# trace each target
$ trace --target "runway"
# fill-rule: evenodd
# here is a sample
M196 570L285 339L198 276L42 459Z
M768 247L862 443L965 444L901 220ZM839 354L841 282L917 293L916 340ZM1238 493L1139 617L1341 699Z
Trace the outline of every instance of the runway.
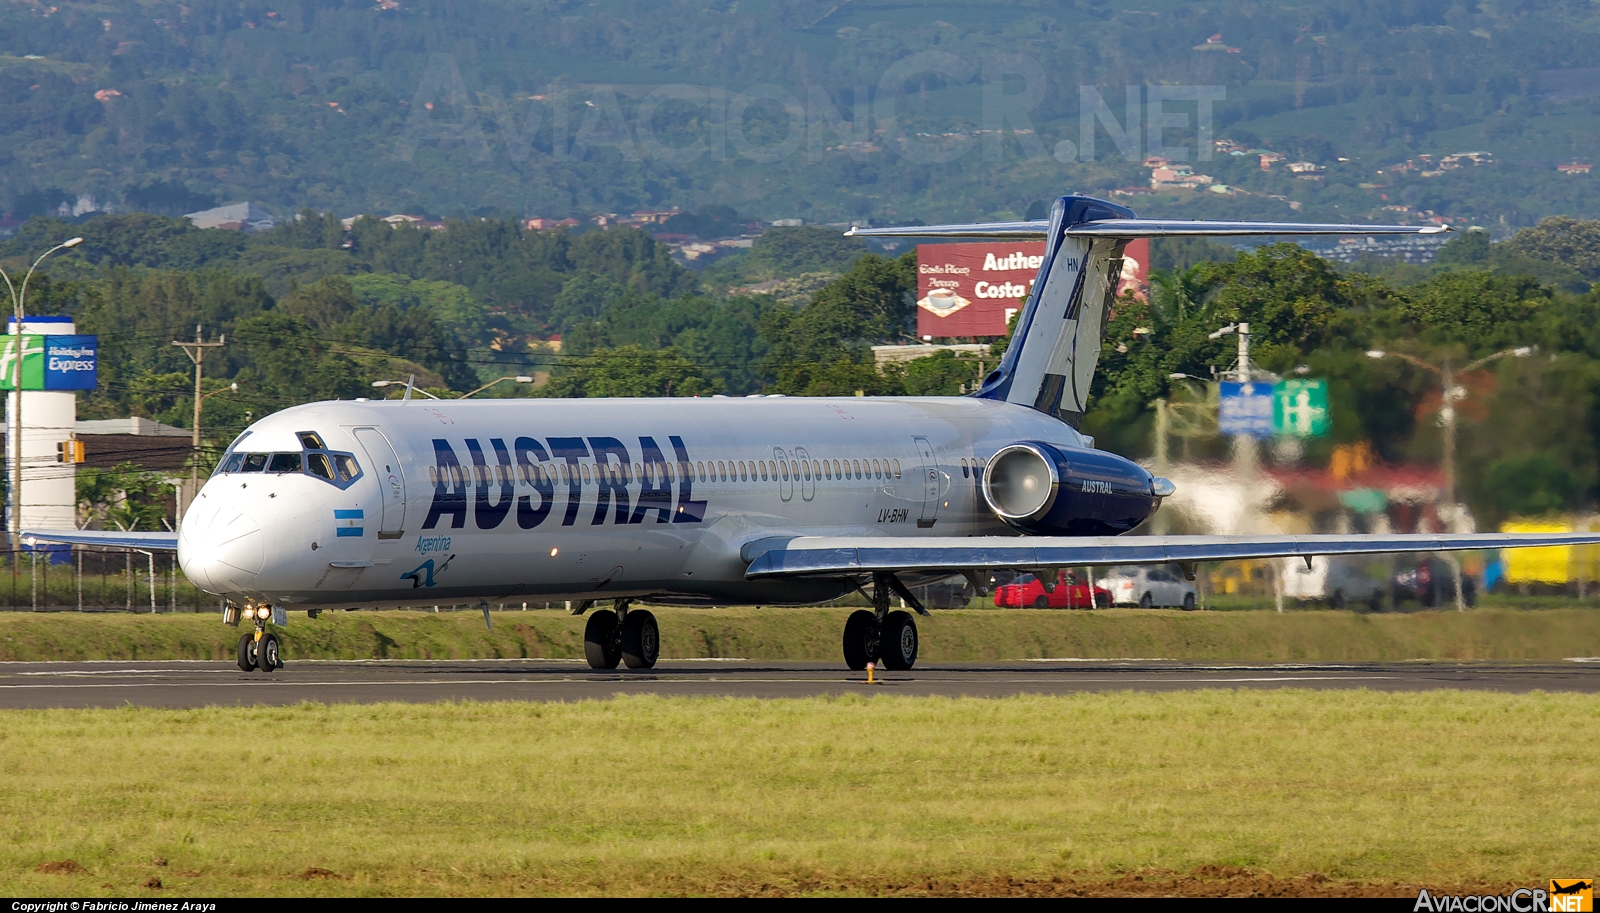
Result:
M1142 660L1051 660L993 663L928 663L908 672L881 672L875 685L833 663L771 661L729 660L666 660L648 672L595 672L579 660L295 661L271 674L241 672L234 663L203 661L137 661L0 663L0 709L111 707L128 705L176 708L216 705L285 705L308 701L330 703L467 700L573 701L629 694L779 698L845 694L974 696L981 697L1132 690L1143 691L1255 688L1373 689L1387 691L1464 690L1600 692L1600 659L1538 664L1440 663L1213 665Z

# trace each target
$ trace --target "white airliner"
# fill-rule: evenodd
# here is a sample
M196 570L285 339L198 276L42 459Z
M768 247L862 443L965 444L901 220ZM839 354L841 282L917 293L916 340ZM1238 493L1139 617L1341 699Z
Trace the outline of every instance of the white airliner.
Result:
M573 600L577 614L606 599L613 607L592 612L585 631L587 660L596 669L650 668L659 654L655 617L630 603L788 605L821 602L855 590L868 594L875 609L850 615L842 639L846 665L910 669L918 655L919 629L910 613L891 609L891 594L925 615L909 586L957 574L985 580L990 569L1173 563L1192 577L1195 562L1228 559L1600 543L1598 534L1211 536L1124 536L1150 517L1174 487L1121 456L1096 449L1079 431L1125 244L1137 237L1429 233L1443 229L1350 225L1144 220L1119 205L1070 195L1056 200L1049 221L851 231L852 235L1045 239L1046 255L1005 359L972 396L905 398L749 398L423 401L323 402L293 407L256 422L235 439L185 515L178 534L28 530L23 536L46 541L175 549L184 572L196 585L227 600L224 621L252 620L255 631L239 638L239 665L269 671L280 665L276 633L290 611L475 603L521 600Z

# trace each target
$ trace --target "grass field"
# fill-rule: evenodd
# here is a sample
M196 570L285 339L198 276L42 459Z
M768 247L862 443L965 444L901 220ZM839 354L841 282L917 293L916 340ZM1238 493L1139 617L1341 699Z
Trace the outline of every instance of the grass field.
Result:
M1117 609L1100 611L942 611L920 622L923 658L929 661L988 660L1055 657L1144 658L1208 661L1369 661L1426 659L1545 661L1600 654L1600 609L1575 609L1443 611L1373 615L1326 611L1184 612L1164 610ZM558 611L496 612L493 631L486 630L478 612L331 612L314 621L297 614L283 633L285 658L389 658L582 657L583 620ZM222 625L217 614L152 615L0 612L0 660L179 659L232 659L239 630ZM654 609L662 626L662 657L729 657L838 661L846 608L776 609L660 609Z
M15 896L393 894L1099 893L1156 889L1175 878L1219 890L1245 876L1317 891L1494 885L1591 874L1600 852L1600 746L1589 731L1600 697L1568 694L1199 691L989 700L880 697L787 700L626 698L565 704L306 705L274 709L9 711L0 715L0 892Z

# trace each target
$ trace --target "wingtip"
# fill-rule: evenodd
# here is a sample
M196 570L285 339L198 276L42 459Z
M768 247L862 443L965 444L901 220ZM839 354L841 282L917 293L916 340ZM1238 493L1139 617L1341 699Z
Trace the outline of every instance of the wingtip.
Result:
M1420 230L1418 234L1435 234L1453 231L1451 227L1447 225L1425 227Z

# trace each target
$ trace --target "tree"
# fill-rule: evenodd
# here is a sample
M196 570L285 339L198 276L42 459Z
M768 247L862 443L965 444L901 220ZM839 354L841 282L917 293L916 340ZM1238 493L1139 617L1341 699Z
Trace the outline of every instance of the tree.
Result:
M762 317L761 334L768 343L766 362L778 391L797 393L813 387L821 365L835 371L840 363L871 365L871 344L898 340L910 332L914 315L915 251L892 260L868 253L857 260L848 272L816 293L811 303L797 310L775 308Z
M613 349L597 349L537 390L535 395L554 398L597 397L657 397L710 395L718 391L718 384L673 347L652 350L636 345L626 345Z
M1523 229L1502 245L1507 251L1536 259L1555 262L1571 267L1589 279L1600 278L1600 220L1579 220L1564 216L1554 216L1545 219L1535 226Z

